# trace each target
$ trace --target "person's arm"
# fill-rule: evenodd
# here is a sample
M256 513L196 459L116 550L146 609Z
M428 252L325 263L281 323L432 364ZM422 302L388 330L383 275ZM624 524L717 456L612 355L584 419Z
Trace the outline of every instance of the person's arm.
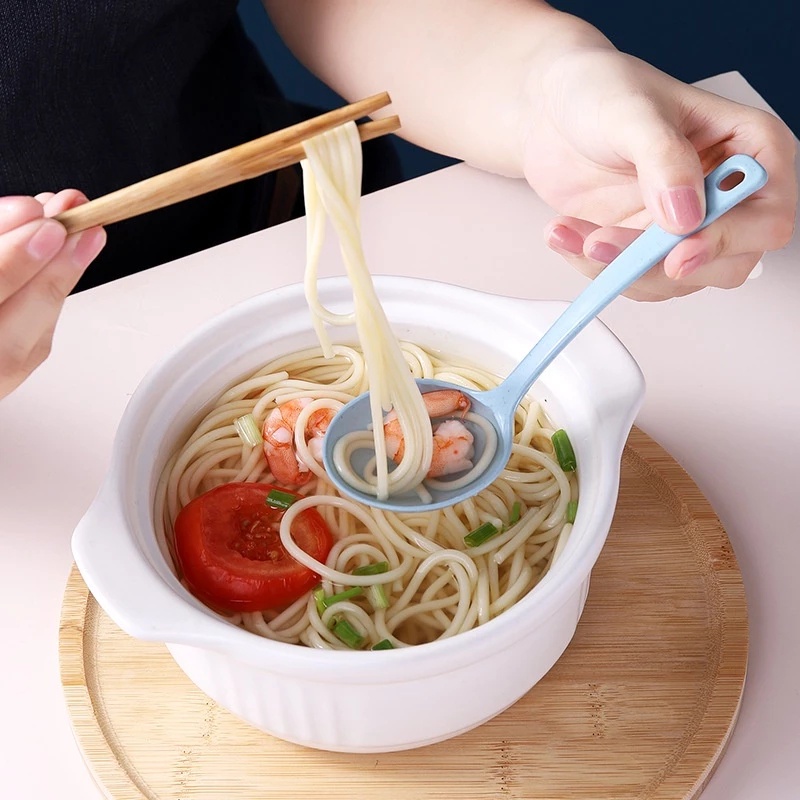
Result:
M764 251L783 247L792 235L797 197L794 163L795 140L788 128L773 116L683 84L642 61L617 51L601 33L581 19L556 11L538 0L263 0L269 15L291 49L311 70L349 100L387 89L394 99L390 113L400 114L404 138L488 170L524 178L560 215L545 229L546 242L586 275L595 275L652 221L675 233L690 233L704 217L703 175L731 154L742 152L758 159L770 175L767 186L707 228L679 243L660 266L650 272L626 294L634 298L656 300L688 293L707 286L736 287L744 281Z
M270 17L282 38L301 62L328 85L350 101L387 89L394 104L380 114L401 114L402 129L398 135L428 149L462 159L482 169L517 177L523 176L524 142L528 120L521 116L536 64L547 64L558 53L572 46L612 48L602 33L580 19L555 11L540 0L355 0L263 0Z

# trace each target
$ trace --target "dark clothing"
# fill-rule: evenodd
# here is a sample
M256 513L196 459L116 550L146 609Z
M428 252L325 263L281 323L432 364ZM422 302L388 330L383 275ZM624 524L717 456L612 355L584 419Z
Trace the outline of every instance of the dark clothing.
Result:
M1 0L0 5L0 196L29 194L75 187L93 198L288 125L317 112L296 107L284 100L238 20L236 0ZM189 254L266 226L275 179L271 174L108 227L108 246L87 271L78 288L84 288Z

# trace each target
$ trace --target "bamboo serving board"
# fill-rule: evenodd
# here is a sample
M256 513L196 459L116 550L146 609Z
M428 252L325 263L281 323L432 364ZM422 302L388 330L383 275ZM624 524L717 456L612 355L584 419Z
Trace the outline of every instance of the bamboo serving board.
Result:
M121 632L100 609L74 569L65 593L60 632L61 677L77 740L88 766L105 796L116 800L290 800L312 797L354 800L444 800L689 800L698 797L722 755L736 719L746 671L748 633L744 590L734 553L716 515L691 479L666 452L636 428L624 452L620 498L609 540L594 570L587 605L572 644L548 675L511 709L481 727L444 743L399 753L354 755L315 751L280 741L249 726L210 700L183 675L163 645L138 641Z

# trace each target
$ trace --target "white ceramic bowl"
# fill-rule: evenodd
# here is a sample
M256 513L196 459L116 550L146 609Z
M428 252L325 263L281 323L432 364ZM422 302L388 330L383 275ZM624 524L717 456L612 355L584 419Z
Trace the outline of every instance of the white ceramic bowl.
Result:
M413 648L373 652L322 651L266 640L227 623L183 588L153 530L155 485L168 457L223 388L275 357L316 344L301 286L293 285L258 296L209 321L149 373L129 403L117 432L110 470L100 492L73 534L73 555L90 590L109 616L131 636L165 643L186 675L214 700L257 727L280 738L316 748L353 752L379 752L415 747L446 739L481 724L517 701L552 667L572 638L588 592L590 572L607 537L618 493L620 455L644 392L643 378L631 355L600 321L591 323L546 371L534 389L553 419L568 430L579 461L580 503L573 533L554 567L526 597L489 624L446 640ZM383 276L374 282L397 336L506 374L562 311L564 303L511 299L430 281ZM320 297L327 306L345 313L351 306L349 283L340 278L320 281ZM354 341L353 330L334 329L336 341Z

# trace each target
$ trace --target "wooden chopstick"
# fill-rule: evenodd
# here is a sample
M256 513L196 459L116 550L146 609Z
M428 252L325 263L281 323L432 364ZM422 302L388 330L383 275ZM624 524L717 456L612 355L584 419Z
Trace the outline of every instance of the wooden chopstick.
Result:
M366 122L358 126L358 130L362 143L393 132L400 128L400 121L398 116L391 116L379 120ZM273 171L298 162L305 158L305 152L302 143L269 155L265 160L268 168L257 174L262 174L269 171Z
M390 96L384 92L215 154L133 184L61 213L55 217L71 234L98 225L106 225L164 207L243 180L249 179L300 161L304 156L302 142L346 122L356 120L390 104ZM395 116L359 125L362 142L392 132L400 127L399 118Z

